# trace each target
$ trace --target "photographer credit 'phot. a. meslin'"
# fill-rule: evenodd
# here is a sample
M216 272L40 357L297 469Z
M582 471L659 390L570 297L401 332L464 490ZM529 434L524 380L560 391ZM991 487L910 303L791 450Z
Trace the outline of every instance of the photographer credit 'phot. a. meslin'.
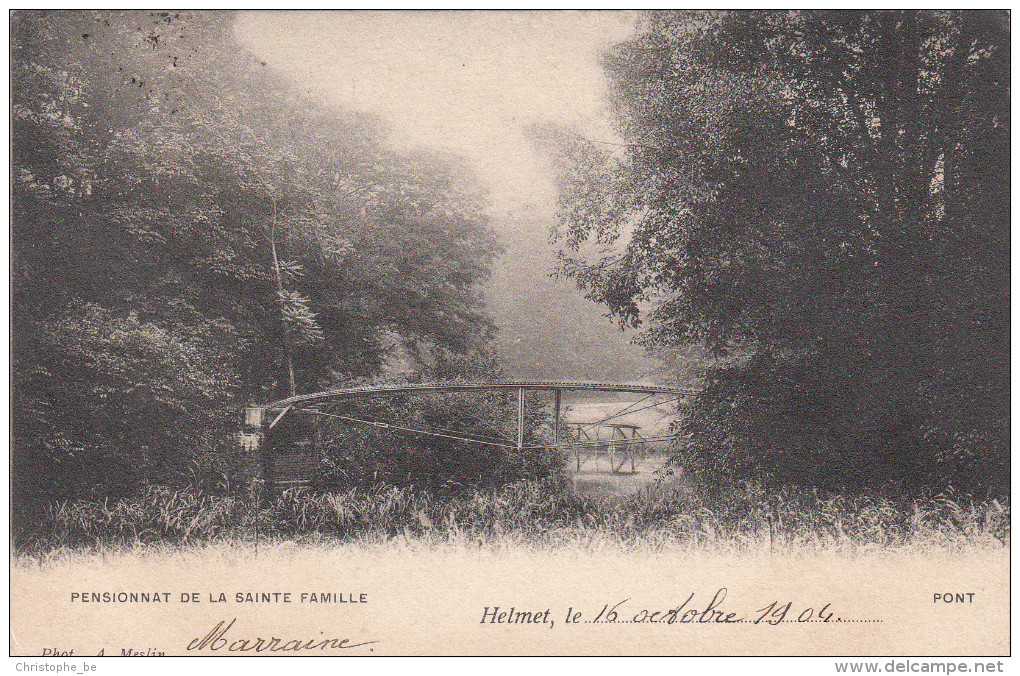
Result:
M11 13L11 655L31 657L278 655L1008 656L1010 523L1009 386L1010 14L998 11L102 11L66 10Z

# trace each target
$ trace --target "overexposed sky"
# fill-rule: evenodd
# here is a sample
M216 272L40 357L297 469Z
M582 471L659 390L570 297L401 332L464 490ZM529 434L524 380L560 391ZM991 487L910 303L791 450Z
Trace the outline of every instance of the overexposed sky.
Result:
M605 80L599 64L600 50L627 37L633 29L633 15L621 12L472 12L384 11L376 12L253 12L240 15L237 28L240 41L269 65L286 73L307 91L346 108L376 114L392 124L395 145L430 146L468 157L492 196L494 215L512 213L523 207L551 208L555 195L550 169L523 137L524 126L538 121L569 125L593 140L618 141L608 121Z

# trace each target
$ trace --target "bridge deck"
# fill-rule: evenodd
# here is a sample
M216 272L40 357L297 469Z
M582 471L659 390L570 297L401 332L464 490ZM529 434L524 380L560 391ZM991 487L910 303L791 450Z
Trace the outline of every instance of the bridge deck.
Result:
M419 384L379 385L332 389L314 393L293 396L265 405L268 410L279 410L303 404L307 404L336 399L347 399L367 397L383 394L450 392L478 390L549 390L623 392L646 394L661 393L681 396L695 394L690 390L668 387L640 385L580 382L520 381L492 382L435 383Z

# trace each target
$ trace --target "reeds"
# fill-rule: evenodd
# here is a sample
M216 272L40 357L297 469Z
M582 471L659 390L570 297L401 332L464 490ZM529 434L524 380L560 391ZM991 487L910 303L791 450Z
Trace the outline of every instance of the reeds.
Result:
M160 545L186 546L219 540L286 539L332 540L406 538L498 545L509 542L543 546L567 543L580 546L597 541L648 547L679 545L696 548L747 550L802 548L851 551L918 546L959 547L1008 547L1010 525L1008 500L976 499L948 493L907 499L866 493L822 495L815 491L790 488L770 492L758 485L748 484L716 491L695 491L678 486L654 486L623 499L585 497L554 481L532 481L454 495L387 486L320 494L296 488L256 506L251 499L153 487L137 498L98 502L82 501L49 506L32 529L14 533L15 552L28 555L64 549Z

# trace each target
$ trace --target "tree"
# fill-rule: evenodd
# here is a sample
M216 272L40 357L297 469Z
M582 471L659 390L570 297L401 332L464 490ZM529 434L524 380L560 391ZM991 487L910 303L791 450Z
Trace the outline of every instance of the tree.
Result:
M688 462L721 471L822 485L878 483L1003 486L1008 482L1008 245L1009 17L997 12L799 12L653 13L636 36L606 57L625 153L618 157L577 138L568 154L587 156L563 176L571 196L562 210L565 271L627 323L649 322L644 339L649 346L676 347L700 342L719 359L684 423ZM592 237L614 238L629 233L622 254L589 262L569 254Z
M442 157L390 151L378 123L308 101L233 42L230 13L69 12L16 12L12 17L12 297L13 427L15 503L19 508L56 498L129 493L144 483L179 483L195 473L230 474L237 409L246 404L378 375L394 349L445 349L460 356L486 351L491 332L477 288L497 247L481 210L482 198L464 171Z

